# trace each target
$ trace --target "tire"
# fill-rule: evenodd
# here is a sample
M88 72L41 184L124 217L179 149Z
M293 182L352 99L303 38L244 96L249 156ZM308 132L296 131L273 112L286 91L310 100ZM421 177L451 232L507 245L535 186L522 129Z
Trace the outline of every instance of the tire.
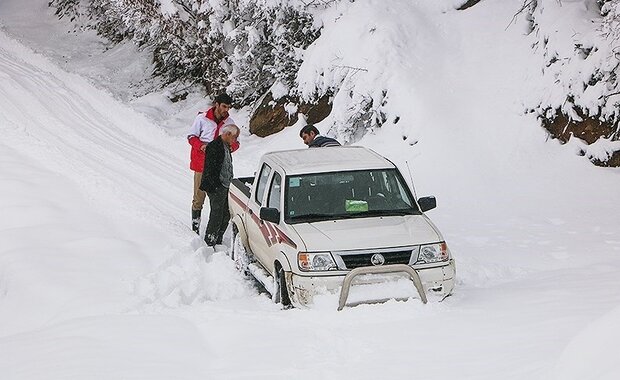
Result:
M232 225L232 229L230 237L230 241L229 248L226 253L233 261L234 259L234 255L235 241L238 234L238 230L237 226L233 223L231 223Z
M236 226L233 223L233 231L231 239L230 257L235 262L236 268L246 276L250 276L249 265L251 261L250 256L243 244L241 237Z
M276 275L274 281L275 281L274 292L272 299L276 304L281 303L284 309L292 308L292 304L289 295L286 280L285 272L279 264L276 264Z

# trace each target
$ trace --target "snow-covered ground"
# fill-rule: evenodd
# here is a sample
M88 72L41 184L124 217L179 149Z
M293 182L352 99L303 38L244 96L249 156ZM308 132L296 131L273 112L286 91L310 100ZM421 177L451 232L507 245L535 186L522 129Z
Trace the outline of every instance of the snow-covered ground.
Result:
M325 39L313 48L318 56L332 54L358 60L381 74L372 79L390 84L392 102L410 105L410 111L397 123L359 141L392 159L404 169L409 161L419 194L436 194L440 206L429 214L443 232L457 260L458 282L455 294L442 303L398 302L361 306L338 312L328 307L282 311L237 272L223 252L209 252L188 228L192 184L187 162L189 154L181 126L201 107L196 97L178 106L157 93L132 101L126 80L145 77L149 63L129 45L104 52L96 36L66 33L68 25L54 20L44 1L1 0L0 5L0 345L0 379L373 379L377 378L468 379L620 379L620 191L620 170L598 168L547 138L534 119L521 114L534 72L528 42L518 25L505 29L521 1L488 0L466 12L443 12L446 8L421 1L399 0L395 12L379 2L354 2L341 9L345 17L326 17ZM260 154L269 150L303 146L295 126L265 140L243 134L241 150L235 155L236 175L250 175ZM369 27L372 19L376 31L365 45L399 44L402 50L390 61L380 49L358 49L355 31ZM326 69L319 58L307 60L306 73ZM392 23L403 26L398 30L386 27ZM400 29L407 39L397 40Z

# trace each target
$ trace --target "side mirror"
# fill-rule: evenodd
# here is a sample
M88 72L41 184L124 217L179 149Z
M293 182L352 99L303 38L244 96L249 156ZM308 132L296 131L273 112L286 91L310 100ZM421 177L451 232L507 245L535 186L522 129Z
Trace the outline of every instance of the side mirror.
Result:
M433 209L436 208L436 198L433 196L426 196L428 197L423 197L418 199L418 203L422 212L425 212Z
M261 207L260 210L260 214L259 212L260 219L277 224L281 223L280 222L280 213L278 209L274 208Z

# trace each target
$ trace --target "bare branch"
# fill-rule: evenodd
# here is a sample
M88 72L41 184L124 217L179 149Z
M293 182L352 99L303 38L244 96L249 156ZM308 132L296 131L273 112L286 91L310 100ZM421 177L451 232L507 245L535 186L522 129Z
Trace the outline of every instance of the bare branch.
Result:
M606 100L611 97L616 95L620 95L620 91L612 93L606 95L602 95L597 99L602 99Z
M368 69L364 68L350 66L344 65L336 65L333 67L339 68L352 69L350 70L359 71L368 72Z
M521 7L513 16L511 20L504 30L506 30L516 21L517 17L527 9L534 3L538 1L536 0L524 0L524 2Z

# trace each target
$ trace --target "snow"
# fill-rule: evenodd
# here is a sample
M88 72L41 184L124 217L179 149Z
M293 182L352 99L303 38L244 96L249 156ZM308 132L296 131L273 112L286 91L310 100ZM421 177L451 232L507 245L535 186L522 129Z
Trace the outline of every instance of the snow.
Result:
M620 378L620 369L617 365L620 355L618 350L608 348L616 346L620 336L620 329L617 322L620 317L620 307L617 307L592 322L569 343L557 363L555 373L555 378L568 380L590 378L608 380Z
M597 168L547 137L534 118L521 112L537 78L527 68L537 64L521 27L506 28L521 1L487 0L465 12L449 11L449 6L402 0L389 9L376 2L341 3L336 10L342 17L325 14L325 34L307 53L303 77L310 86L311 73L322 70L346 81L356 92L388 88L387 114L401 121L374 131L357 141L390 158L406 173L408 161L419 195L436 194L439 207L428 214L442 231L457 261L457 288L452 298L423 305L417 300L360 306L337 312L330 299L312 309L283 311L240 274L224 252L208 250L188 227L192 177L188 168L189 150L184 133L196 112L209 106L209 101L191 93L185 102L171 103L163 92L132 99L126 78L144 78L140 70L116 77L112 67L148 67L148 60L127 45L103 52L101 40L89 33L66 34L41 1L4 0L0 5L0 259L0 377L4 379L274 379L405 378L446 379L614 379L618 377L618 309L620 305L620 201L618 169ZM252 175L259 156L267 151L303 148L297 125L264 139L248 135L248 109L232 114L243 127L240 150L235 155L235 175ZM355 80L330 69L336 50L342 52L338 65L365 65ZM335 114L343 114L352 101L335 99ZM326 134L337 121L335 116L317 126ZM395 42L402 47L395 54L382 58ZM93 46L92 57L82 55Z
M290 89L285 85L278 81L272 86L271 91L274 100L277 100L287 95L288 94Z
M176 14L178 10L173 0L160 0L160 5L161 13L165 16L170 16Z

